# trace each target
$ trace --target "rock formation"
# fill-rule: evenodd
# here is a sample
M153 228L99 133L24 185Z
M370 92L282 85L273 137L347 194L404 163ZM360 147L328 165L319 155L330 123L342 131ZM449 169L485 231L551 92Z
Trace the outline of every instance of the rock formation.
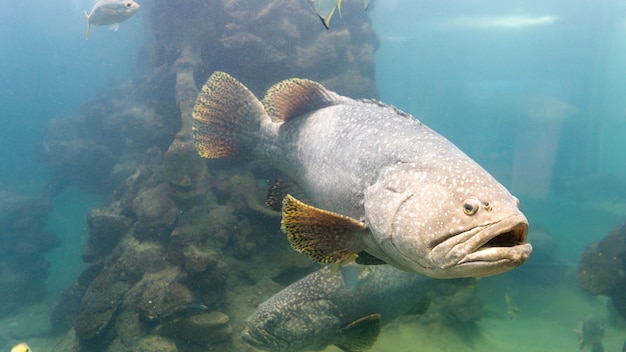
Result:
M191 112L199 88L213 71L223 70L238 78L260 96L270 85L292 76L315 79L345 96L376 98L373 55L379 43L360 1L344 1L342 9L351 15L333 23L333 28L327 32L304 0L258 2L253 0L202 1L198 0L167 1L156 0L148 10L150 36L141 51L131 84L111 88L83 107L81 116L53 118L39 145L40 156L49 164L53 176L52 189L57 191L68 185L105 194L110 204L90 211L87 220L89 236L82 258L92 265L64 292L51 317L54 327L67 335L56 349L79 351L205 351L248 351L239 338L243 320L260 302L290 282L290 272L304 273L317 269L314 264L291 249L280 229L280 215L262 205L271 180L278 176L277 171L260 164L237 159L205 161L196 154L191 135ZM281 278L280 285L270 278Z

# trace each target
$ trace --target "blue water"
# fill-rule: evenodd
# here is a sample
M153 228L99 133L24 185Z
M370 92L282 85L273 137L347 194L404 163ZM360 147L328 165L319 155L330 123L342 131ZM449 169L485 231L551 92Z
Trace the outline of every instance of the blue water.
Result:
M576 1L565 7L562 1L531 2L467 1L434 2L430 1L392 1L387 4L377 3L371 15L382 43L377 55L377 83L383 99L411 113L452 141L491 172L522 200L522 206L534 221L554 230L564 255L574 261L588 242L600 238L626 215L622 206L612 214L593 209L579 201L572 203L568 199L593 187L599 199L602 180L622 179L626 171L626 157L623 136L626 131L623 96L626 91L624 60L626 53L624 18L626 8L622 3L609 1L600 3ZM625 197L622 181L622 190L604 190L609 193L617 191L622 205Z
M55 116L76 114L84 103L98 94L98 88L104 88L109 81L125 82L129 80L133 67L139 64L135 59L143 33L143 25L141 13L131 22L125 23L118 32L109 31L106 27L93 28L91 40L85 42L86 21L82 13L82 9L91 10L92 1L43 2L35 5L21 2L11 4L11 10L0 12L0 62L2 66L0 77L3 86L0 90L0 117L2 121L0 136L3 162L0 166L0 183L28 193L37 193L46 182L46 168L35 160L34 146L39 139L46 122Z
M522 1L454 0L450 1L376 0L367 12L382 43L376 54L376 84L382 100L412 114L446 137L481 164L518 197L532 228L546 229L555 239L570 283L575 281L575 265L588 243L599 240L626 218L626 42L626 5L618 1ZM81 10L91 8L93 1L70 1L14 2L0 13L0 154L0 186L16 193L36 197L49 195L51 176L46 163L37 157L37 145L50 119L61 116L81 116L89 102L110 87L129 83L136 69L144 65L139 54L143 45L151 40L147 15L152 4L145 0L140 11L115 33L104 27L92 27L89 41L85 40L86 23ZM59 245L45 254L50 265L45 288L52 297L71 284L86 266L81 255L87 239L86 215L91 208L105 206L107 194L76 188L68 188L50 198L51 210L44 230L59 239ZM568 337L583 309L604 311L604 301L588 299L573 286L558 292L566 303L549 311L554 292L544 293L541 306L526 297L518 300L555 334L577 349ZM508 274L484 280L482 295L501 301L502 292L516 292L518 296L538 294L527 287L518 288L518 277ZM623 340L624 330L616 327L611 338L615 347ZM567 311L568 304L582 306L580 314ZM523 329L532 330L533 321L522 319ZM394 344L387 338L379 352ZM340 27L341 18L336 16L331 23Z

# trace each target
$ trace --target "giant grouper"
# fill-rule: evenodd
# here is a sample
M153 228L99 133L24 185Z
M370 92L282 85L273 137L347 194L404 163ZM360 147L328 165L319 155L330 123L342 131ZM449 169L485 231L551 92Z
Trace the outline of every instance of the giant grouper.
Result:
M305 79L288 79L269 88L262 103L241 83L226 73L216 72L208 80L199 94L193 111L195 144L200 155L207 158L216 158L236 155L262 159L286 173L306 193L309 205L288 194L282 204L282 228L294 248L320 263L338 263L353 259L366 264L387 263L403 270L440 278L477 277L498 274L523 264L532 252L532 246L525 242L529 224L519 208L519 201L491 175L449 141L410 115L390 106L374 100L353 100L328 90L318 83Z

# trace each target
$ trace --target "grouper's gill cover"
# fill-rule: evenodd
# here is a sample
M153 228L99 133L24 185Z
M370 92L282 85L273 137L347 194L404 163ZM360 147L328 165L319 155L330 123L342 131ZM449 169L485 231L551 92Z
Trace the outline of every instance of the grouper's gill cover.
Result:
M318 83L303 79L286 80L269 89L262 103L242 84L226 73L216 72L209 79L199 94L194 110L194 137L199 153L208 158L242 155L266 160L290 176L306 193L312 204L305 204L291 196L284 198L282 228L295 249L322 263L342 262L358 255L357 261L373 257L404 270L441 278L488 276L506 271L524 263L532 251L530 244L525 243L528 225L516 199L486 171L447 140L409 115L380 102L354 100L327 90Z

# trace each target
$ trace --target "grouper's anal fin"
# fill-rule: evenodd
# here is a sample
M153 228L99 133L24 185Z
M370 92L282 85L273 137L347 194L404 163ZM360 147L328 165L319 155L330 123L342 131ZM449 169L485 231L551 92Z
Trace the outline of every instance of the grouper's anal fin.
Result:
M266 115L262 103L241 83L231 76L223 72L214 72L207 81L198 95L193 111L193 132L195 144L199 154L206 158L216 158L239 155L244 156L250 153L250 147L257 140L261 122Z
M307 79L293 78L277 83L268 90L263 100L263 104L272 121L277 122L286 122L291 119L322 108L334 105L345 99L336 93L329 90L318 83Z
M361 222L346 216L314 207L306 204L288 194L283 200L281 228L288 238L293 248L319 263L335 263L352 259L358 253L362 251L365 247L360 239L361 231L367 230L367 226Z
M346 352L359 352L369 350L375 343L381 330L381 314L371 314L358 319L346 326L340 329L340 333L346 341L345 343L337 344L337 347Z

